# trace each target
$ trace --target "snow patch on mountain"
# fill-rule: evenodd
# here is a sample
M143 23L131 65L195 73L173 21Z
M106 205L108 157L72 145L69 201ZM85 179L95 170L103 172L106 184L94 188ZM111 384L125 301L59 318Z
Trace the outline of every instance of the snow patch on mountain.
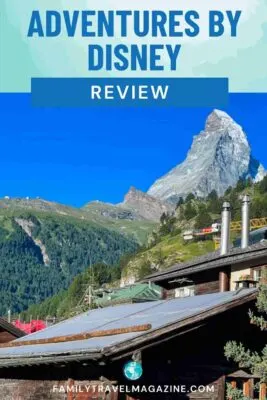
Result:
M226 112L218 110L214 110L207 118L204 130L194 137L192 145L184 161L154 183L148 191L148 194L162 201L167 201L171 203L176 203L180 197L184 197L191 192L200 197L205 197L213 190L217 191L218 195L222 195L229 186L235 186L239 179L251 177L256 182L261 181L266 174L264 167L252 156L250 146L248 142L247 137L241 126L232 119Z

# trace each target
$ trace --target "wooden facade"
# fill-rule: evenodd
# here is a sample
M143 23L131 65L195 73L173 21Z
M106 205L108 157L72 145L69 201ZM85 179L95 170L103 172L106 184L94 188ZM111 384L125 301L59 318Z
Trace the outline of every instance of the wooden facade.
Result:
M164 296L166 298L171 298L178 297L176 290L177 289L190 286L194 286L194 295L206 294L219 292L219 278L218 271L206 271L201 273L197 273L191 276L188 276L186 280L180 282L179 280L165 281L161 284L165 287Z
M231 248L227 254L221 254L217 251L198 257L196 257L189 261L175 264L169 268L161 271L158 271L146 277L145 281L151 281L160 284L165 281L168 280L176 279L176 277L184 277L184 276L213 269L222 269L225 267L236 267L240 270L244 270L248 268L256 268L267 264L267 241L255 244L244 249L242 248Z
M238 374L235 365L228 363L224 355L224 345L229 340L235 340L243 342L245 346L255 350L262 348L265 341L264 334L256 327L250 324L247 313L249 308L254 308L254 299L249 302L231 307L221 306L220 310L211 310L206 314L205 318L198 315L190 318L190 324L182 325L174 331L169 331L167 326L159 337L153 334L149 343L143 343L141 337L136 339L130 347L117 349L115 353L110 350L110 355L103 360L73 360L59 362L56 357L45 364L27 365L0 369L0 392L7 398L28 400L32 399L51 400L150 400L171 400L175 399L186 400L225 400L225 382L236 382L243 385L245 391L251 391L252 376ZM121 392L114 392L105 393L97 390L102 386L110 383L117 385L123 385L129 388L132 384L147 387L153 386L186 387L186 392L149 393ZM123 374L123 365L132 358L134 354L142 363L144 374L138 382L132 382L126 379ZM77 385L80 389L76 392L53 392L53 387L65 387L69 385ZM261 395L255 393L256 398L263 400L265 387L261 386ZM96 390L91 389L93 385L98 386Z
M196 295L206 294L220 292L232 290L236 290L238 286L236 282L246 273L248 273L248 280L250 279L249 287L257 287L261 279L255 280L254 276L254 271L262 271L267 266L263 266L244 270L235 270L238 274L236 280L231 284L232 277L231 276L232 273L231 266L222 269L216 270L211 270L205 271L198 273L192 274L184 281L179 282L179 279L167 280L161 283L165 288L163 293L165 299L170 298L179 297L177 294L177 289L181 288L190 287L194 288L193 292L195 296Z
M201 301L195 298L162 302L169 307L170 314L175 316L173 320L168 316L163 324L152 330L148 320L149 311L145 310L142 318L143 332L137 331L137 335L126 341L111 342L107 348L102 348L99 353L95 352L89 356L86 352L78 357L69 350L56 355L50 354L46 357L34 355L22 357L17 356L10 360L2 359L5 364L0 369L0 391L5 399L24 400L97 400L226 400L226 383L242 389L244 394L258 400L266 400L266 385L261 385L258 392L252 387L258 378L250 375L248 371L239 371L235 365L228 362L224 354L224 346L230 339L240 342L253 351L260 351L266 343L266 334L250 323L247 310L255 308L256 290L247 291L242 295L238 292L230 293L232 268L238 271L249 267L252 278L254 268L259 268L267 262L267 247L265 256L260 249L260 258L252 262L251 253L247 258L240 254L237 262L235 257L218 257L204 263L196 261L191 265L168 271L157 279L157 283L164 287L164 298L178 297L180 289L187 288L189 292L193 288L192 295L214 294L206 297L200 296L210 305L201 309ZM142 363L143 375L137 382L128 381L123 374L124 363L137 358ZM66 333L65 336L54 336L29 344L41 346L45 343L52 345L70 340ZM132 385L147 388L177 388L166 392L146 391L136 392ZM101 389L105 384L121 385L128 390L118 390L105 392ZM77 337L74 340L92 340L96 343L97 336ZM78 391L68 391L69 386L78 387ZM214 305L215 298L225 299L229 301L224 300ZM99 339L108 337L101 333L97 334ZM195 310L186 316L186 309ZM123 332L109 332L110 336ZM53 387L64 389L53 392ZM164 310L158 317L164 319ZM155 316L155 309L151 303L151 307ZM178 312L179 304L184 304ZM131 317L139 312L131 312ZM127 317L122 317L124 325ZM217 295L216 292L228 292ZM182 320L178 313L183 313ZM119 316L114 313L114 320ZM175 304L171 309L170 304Z
M266 249L266 256L263 257L261 252L260 258L252 259L248 252L248 259L245 258L246 254L242 255L242 259L238 254L235 258L229 256L224 258L217 253L217 256L206 262L203 261L204 257L200 257L193 260L191 266L186 263L175 266L147 277L146 279L156 283L164 288L164 298L183 297L179 295L179 289L184 288L190 288L190 295L196 295L238 290L240 281L248 281L247 287L257 287L260 281L264 268L267 268L267 247ZM229 257L229 265L227 262Z
M1 317L0 319L0 344L8 343L9 342L25 335L25 333L21 331L17 328L3 319Z
M15 336L9 332L8 332L5 330L0 328L0 344L5 343L7 343L17 338L15 337L17 336Z

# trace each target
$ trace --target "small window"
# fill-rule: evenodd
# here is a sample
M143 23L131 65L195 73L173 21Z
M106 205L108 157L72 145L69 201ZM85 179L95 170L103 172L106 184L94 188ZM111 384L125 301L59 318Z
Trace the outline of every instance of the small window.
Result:
M178 298L194 296L195 292L194 286L189 286L185 287L177 288L175 290L175 297Z
M261 269L254 269L253 272L253 279L256 281L260 281L262 275L261 273Z

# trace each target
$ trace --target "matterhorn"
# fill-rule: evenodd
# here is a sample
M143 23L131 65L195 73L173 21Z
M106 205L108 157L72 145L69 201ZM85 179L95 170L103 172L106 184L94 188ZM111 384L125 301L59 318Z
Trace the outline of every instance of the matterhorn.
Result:
M180 197L185 197L188 193L192 193L199 197L206 197L212 190L216 190L218 195L222 195L229 186L235 186L239 179L245 179L250 177L254 182L260 181L266 174L264 167L251 155L251 148L248 142L247 137L241 126L232 119L227 113L215 109L207 118L204 130L194 137L192 145L185 160L165 175L157 180L148 190L148 194L164 202L176 203Z

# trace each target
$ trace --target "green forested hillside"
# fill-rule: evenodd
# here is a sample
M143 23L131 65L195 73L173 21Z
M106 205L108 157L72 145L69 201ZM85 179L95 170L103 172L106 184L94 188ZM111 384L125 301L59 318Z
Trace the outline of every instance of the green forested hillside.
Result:
M235 188L229 188L223 197L219 198L214 191L205 199L200 199L191 194L178 202L175 213L170 215L163 214L159 226L150 237L149 243L138 250L133 255L121 260L119 268L107 269L103 264L95 267L93 271L98 271L94 282L97 287L104 283L111 283L115 279L118 285L118 279L122 279L126 284L133 278L137 280L157 270L166 268L174 264L188 260L194 257L214 250L214 243L211 238L201 241L184 242L182 235L183 230L192 228L196 229L206 227L216 221L220 222L221 205L224 200L229 200L232 207L232 220L241 220L241 205L240 196L245 193L251 194L251 218L267 216L267 176L260 183L254 184L249 180L240 180ZM70 315L75 309L82 297L84 285L89 283L90 275L88 271L78 275L69 289L49 299L37 306L31 307L25 315L28 319L30 315L44 317L48 315L63 317Z
M101 263L97 263L75 277L73 281L67 290L64 290L40 303L29 307L29 309L21 314L21 318L26 321L28 321L32 318L41 318L45 319L47 317L65 318L84 311L88 308L84 301L84 296L90 283L94 289L100 288L103 284L117 283L118 285L122 268L129 256L124 256L117 265L111 266Z
M46 213L29 211L25 212L20 211L12 212L1 209L0 219L0 315L5 315L9 308L13 314L25 309L31 304L35 304L69 286L75 276L86 269L90 265L100 262L110 265L115 265L123 254L133 252L138 248L138 244L133 238L127 237L117 232L92 223L75 218Z
M156 226L155 221L140 219L134 212L118 206L97 201L88 203L84 207L80 208L73 207L51 201L38 198L11 198L7 197L0 199L0 210L10 214L28 211L34 214L38 213L38 212L60 216L72 217L78 220L94 223L105 228L111 229L123 234L133 236L141 245L146 241L148 236Z

